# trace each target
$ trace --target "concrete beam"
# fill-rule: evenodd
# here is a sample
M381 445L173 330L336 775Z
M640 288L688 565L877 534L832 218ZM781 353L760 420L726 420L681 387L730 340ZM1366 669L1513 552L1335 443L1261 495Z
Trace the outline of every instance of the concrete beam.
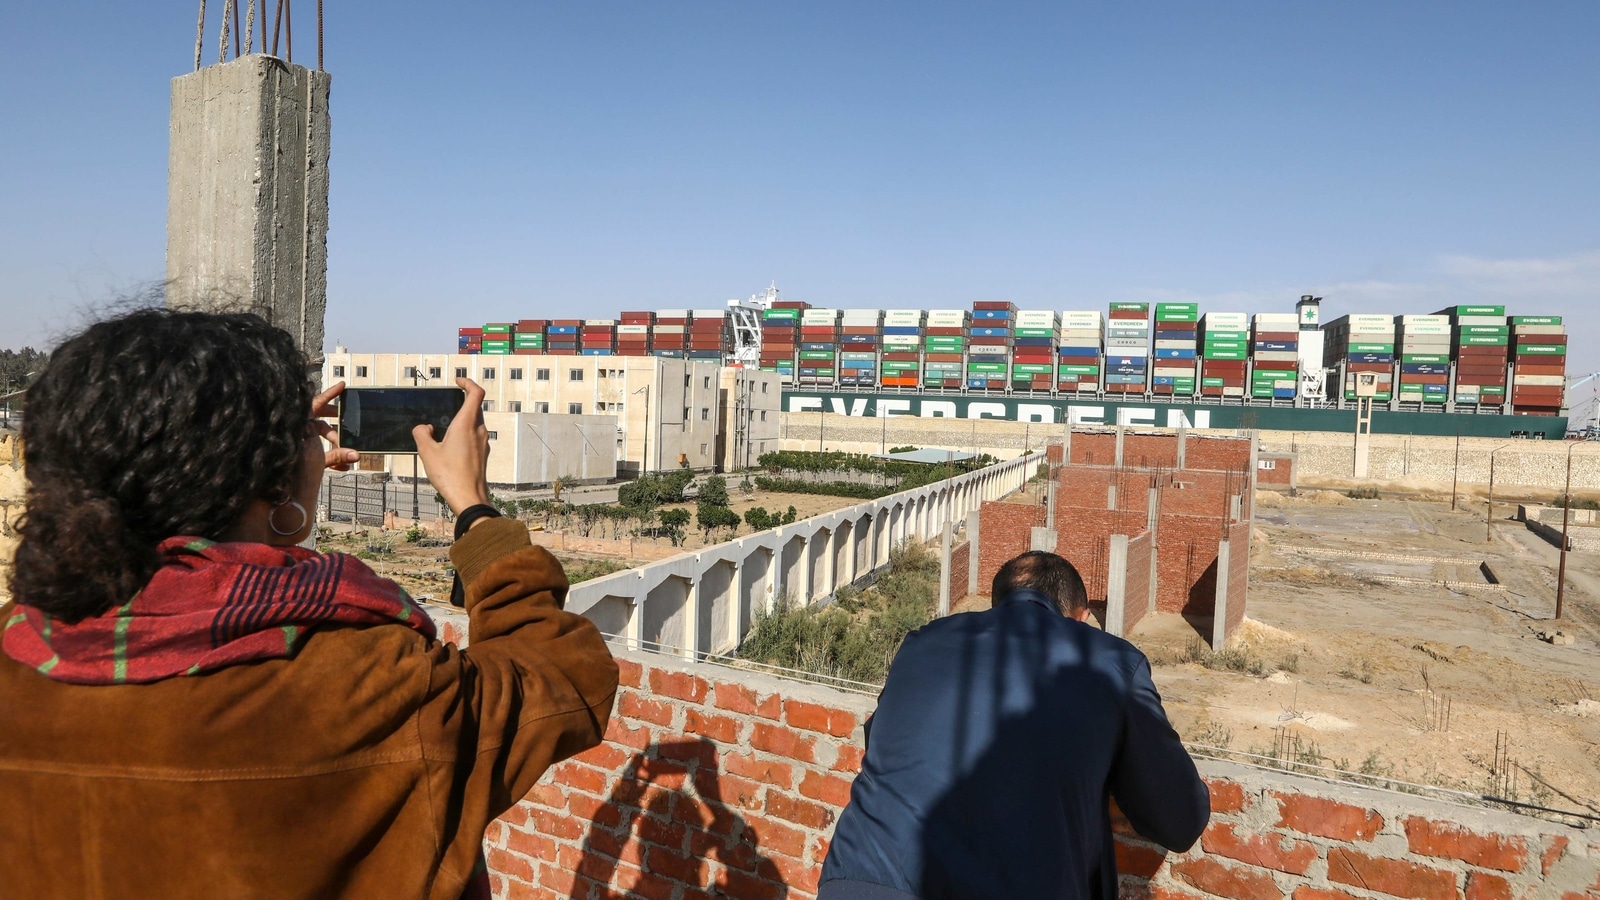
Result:
M1054 552L1057 544L1057 534L1053 528L1047 527L1033 527L1030 531L1030 551Z
M1129 539L1127 535L1113 534L1110 538L1108 558L1107 591L1107 601L1105 627L1106 632L1118 637L1125 637L1127 555Z
M1229 569L1230 548L1228 540L1219 544L1217 563L1217 572L1211 643L1212 649L1220 649L1224 646L1227 636L1226 630L1228 598L1228 580L1227 573Z

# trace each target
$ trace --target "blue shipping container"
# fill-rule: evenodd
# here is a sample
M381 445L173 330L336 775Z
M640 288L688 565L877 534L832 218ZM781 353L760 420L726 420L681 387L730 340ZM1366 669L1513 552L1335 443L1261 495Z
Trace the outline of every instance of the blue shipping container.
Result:
M1196 359L1196 351L1192 349L1156 349L1153 352L1158 359L1168 359L1191 360Z
M1379 353L1365 352L1363 353L1351 353L1347 358L1349 362L1362 363L1375 363L1392 364L1395 356L1391 353Z
M973 310L971 315L973 320L1009 320L1012 313L1008 310Z
M1061 356L1087 357L1094 356L1099 356L1101 351L1098 346L1090 347L1077 347L1061 346L1058 352Z
M590 349L584 349L580 351L582 355L589 356L607 356L612 355L612 351L608 348L592 348Z
M1258 351L1275 352L1289 352L1297 350L1297 342L1265 341L1256 341L1253 348Z
M910 326L883 326L882 333L886 335L919 335L921 331L920 327Z
M547 334L577 334L579 330L577 326L549 326L547 329Z
M1408 364L1402 363L1400 371L1404 374L1435 375L1447 375L1449 368L1447 364L1437 363L1426 363Z
M1014 339L1014 345L1021 347L1048 347L1052 344L1054 339L1046 337L1019 337Z
M1005 337L1010 335L1010 329L1003 327L975 327L970 328L970 335L976 337Z

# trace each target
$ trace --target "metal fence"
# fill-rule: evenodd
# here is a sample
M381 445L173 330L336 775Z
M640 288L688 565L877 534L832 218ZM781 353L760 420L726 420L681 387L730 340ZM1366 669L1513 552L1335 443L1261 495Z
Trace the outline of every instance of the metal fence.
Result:
M379 526L384 524L386 512L393 511L400 521L431 521L448 517L448 508L429 484L420 483L381 481L351 473L325 476L319 500L319 517L322 521Z

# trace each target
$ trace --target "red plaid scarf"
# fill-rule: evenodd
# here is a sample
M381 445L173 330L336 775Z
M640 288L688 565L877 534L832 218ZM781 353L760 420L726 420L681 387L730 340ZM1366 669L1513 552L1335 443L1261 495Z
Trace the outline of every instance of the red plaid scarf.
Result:
M381 577L355 558L341 554L319 554L297 547L274 547L257 543L219 543L192 537L173 537L158 547L167 561L133 599L101 615L68 626L20 603L5 623L0 644L7 656L58 681L81 684L148 683L179 675L194 675L244 662L293 657L313 628L326 624L359 625L405 624L431 639L436 636L433 622L396 583Z

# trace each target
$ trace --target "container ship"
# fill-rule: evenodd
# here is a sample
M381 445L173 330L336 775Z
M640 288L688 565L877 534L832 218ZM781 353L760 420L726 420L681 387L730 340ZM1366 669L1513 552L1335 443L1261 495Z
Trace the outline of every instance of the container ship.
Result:
M663 356L714 361L776 372L784 387L784 409L866 416L905 415L1180 427L1353 432L1361 403L1371 403L1372 431L1379 433L1564 438L1567 336L1560 316L1508 315L1504 305L1460 305L1425 315L1349 315L1323 323L1319 297L1303 296L1292 313L1201 312L1196 303L1111 302L1103 309L1026 310L1006 301L976 300L969 309L836 309L780 298L773 288L722 308L636 311L605 319L526 319L459 328L457 350L462 354Z

